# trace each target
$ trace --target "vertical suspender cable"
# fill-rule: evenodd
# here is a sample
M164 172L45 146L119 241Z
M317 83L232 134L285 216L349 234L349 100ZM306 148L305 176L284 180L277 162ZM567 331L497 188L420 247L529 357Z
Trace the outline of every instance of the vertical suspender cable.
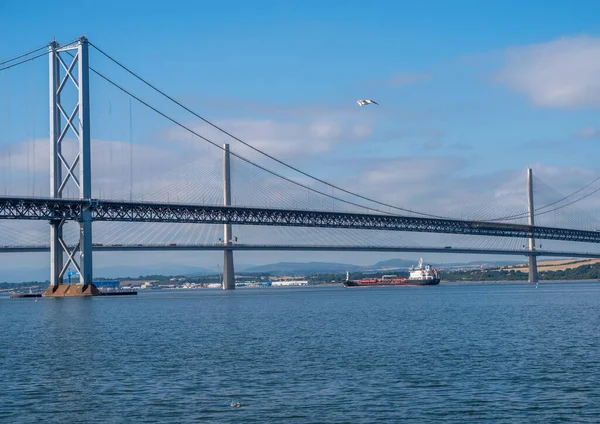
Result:
M31 88L31 78L32 80L31 67L26 72L25 82L26 86L26 91L25 96L26 102L25 109L25 113L30 129L33 121L32 116L32 112L30 104L32 103L31 96L32 91ZM29 144L26 138L24 141L27 146L26 149L27 174L26 183L27 186L26 191L27 195L30 195L31 181L31 152Z
M11 125L11 96L11 85L10 82L7 86L7 95L6 97L8 106L6 110L6 137L8 153L8 174L7 183L10 194L14 194L14 191L12 191L12 178L11 155L11 144L12 140Z
M114 141L113 143L112 124L113 126L112 117L112 103L109 97L108 107L109 137L109 159L111 176L108 179L109 185L108 190L110 195L105 198L109 198L113 196L112 180L114 175L117 175L114 168L113 159L113 147Z
M32 195L35 196L36 184L36 175L37 171L36 160L36 124L37 120L33 119L32 146L32 153L33 157L32 159L33 163L32 188ZM32 102L35 102L35 95L37 92L36 87L36 83L35 72L32 81Z
M130 201L132 201L133 193L133 139L132 130L133 132L132 125L132 107L131 98L129 98L129 147L130 147L129 151L130 167L129 165L130 193Z
M3 163L4 161L3 172L4 194L7 195L7 172L6 155L3 155ZM5 95L0 95L0 117L4 117L4 104L6 103L4 101ZM3 86L6 87L4 75L0 73L0 94L4 92ZM0 140L6 140L6 136L3 136L4 131L4 126L0 120Z

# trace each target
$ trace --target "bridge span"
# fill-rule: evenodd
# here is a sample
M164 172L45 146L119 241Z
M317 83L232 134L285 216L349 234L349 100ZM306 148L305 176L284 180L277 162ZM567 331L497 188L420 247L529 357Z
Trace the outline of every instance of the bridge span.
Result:
M45 220L55 222L73 221L82 222L87 214L91 214L91 221L141 222L162 223L184 223L242 225L335 228L436 233L544 239L579 242L600 243L600 232L583 230L485 221L414 217L395 215L350 213L323 211L227 206L98 200L88 200L53 198L38 198L0 197L0 219L37 220Z
M108 251L231 251L325 251L348 252L355 251L384 252L428 253L501 255L516 256L527 256L534 255L538 257L592 258L600 258L600 252L547 251L542 250L531 251L526 249L519 250L497 249L484 249L440 247L404 246L371 246L363 245L351 246L319 245L284 245L234 244L226 247L222 244L97 244L93 244L93 251L97 252ZM9 246L0 246L0 253L22 253L49 252L50 245L13 245ZM72 249L73 245L68 247Z

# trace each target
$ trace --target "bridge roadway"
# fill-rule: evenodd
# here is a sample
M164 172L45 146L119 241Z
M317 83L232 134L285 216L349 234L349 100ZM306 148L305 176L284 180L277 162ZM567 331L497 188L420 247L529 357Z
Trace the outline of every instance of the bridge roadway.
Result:
M212 251L221 250L244 251L359 251L382 252L441 253L483 254L492 255L509 255L528 256L532 253L526 250L479 249L469 248L448 248L413 246L337 246L315 245L264 245L236 244L226 247L220 244L93 244L93 251ZM585 258L600 258L600 252L580 252L535 250L533 255L537 256L560 257L572 258L576 257ZM0 253L49 252L49 245L22 245L20 246L0 246Z
M600 231L593 231L482 221L428 218L378 214L365 214L319 211L227 206L219 206L99 200L0 197L0 219L35 220L66 220L79 221L84 210L91 209L93 221L148 222L157 222L278 226L360 229L398 231L480 235L489 236L546 239L580 242L600 243Z

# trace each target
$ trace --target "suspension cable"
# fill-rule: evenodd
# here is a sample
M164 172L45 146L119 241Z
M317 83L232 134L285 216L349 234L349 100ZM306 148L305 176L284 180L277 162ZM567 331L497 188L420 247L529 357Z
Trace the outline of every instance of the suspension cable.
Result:
M136 96L101 73L90 67L89 69L101 78L137 101L173 123L214 146L224 151L224 148L213 141L205 137L183 124L171 117L167 115L145 101ZM336 197L307 186L291 179L262 166L234 152L230 151L230 154L260 169L286 181L329 198L357 207L377 212L388 215L394 215L388 212L374 208L365 206L360 204Z
M43 56L47 55L47 52L45 52L35 56L25 59L22 60L3 67L0 67L0 71L6 70L17 66L30 61L34 60Z
M446 217L425 213L385 203L350 191L321 179L287 163L257 148L237 137L195 112L161 90L125 66L92 43L88 41L89 44L106 57L120 67L140 81L191 114L203 121L214 128L246 146L259 153L290 169L318 182L350 195L379 205L406 212L429 217L445 219L453 219Z
M342 192L379 205L406 212L429 217L444 219L454 219L448 217L430 214L396 206L367 197L340 187L314 176L275 157L257 148L237 137L195 112L149 82L127 67L108 54L91 42L88 43L107 58L140 81L183 109L219 131L257 152L292 170L318 182ZM587 185L576 191L556 201L538 208L534 212L537 216L558 210L582 200L599 191L599 189L581 198L569 203L553 209L545 211L544 210L573 196L582 191L600 179L600 176ZM232 153L241 159L270 173L300 186L309 190L346 203L363 208L389 214L389 213L341 199L295 182L271 171L236 154ZM109 80L105 78L109 82L152 109L156 112L199 137L222 149L222 147L200 135L165 115ZM521 219L527 217L529 213L525 213L485 220L483 222ZM103 76L94 71L103 78Z
M1 66L14 61L30 55L48 47L49 45L48 43L38 48L22 54L7 60L0 62L0 66Z

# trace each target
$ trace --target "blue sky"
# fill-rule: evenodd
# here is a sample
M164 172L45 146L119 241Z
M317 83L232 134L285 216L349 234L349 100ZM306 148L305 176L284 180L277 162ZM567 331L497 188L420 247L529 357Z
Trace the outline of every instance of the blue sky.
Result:
M598 30L594 12L600 7L593 2L502 2L456 1L380 2L371 5L365 2L219 2L218 6L211 2L83 2L80 7L57 7L49 2L5 2L0 7L0 46L5 57L54 38L64 42L82 34L179 98L191 96L199 103L203 100L202 111L214 118L225 115L223 110L211 110L208 104L214 99L226 99L232 102L248 101L287 106L317 104L354 107L353 101L360 97L376 97L387 110L410 112L424 122L380 122L379 129L392 126L425 143L422 132L444 133L444 142L437 140L442 145L421 154L452 153L452 144L471 145L473 155L497 154L497 144L507 144L512 150L523 149L524 144L565 139L595 123L593 108L533 108L526 96L492 80L503 65L503 56L508 49L555 41L562 37L596 36ZM537 152L528 153L523 159L532 162L541 159L556 164L566 158L554 152ZM400 76L416 82L393 85L392 81ZM582 159L574 155L570 161Z
M568 194L596 177L600 137L598 110L600 103L600 3L593 1L451 1L260 1L82 2L78 4L6 0L0 3L0 61L53 39L63 43L85 34L91 41L174 96L241 137L317 175L393 203L423 210L431 208L430 198L440 198L449 192L456 200L492 181L509 181L530 165L545 182ZM107 113L107 95L99 85L95 87L97 122L92 131L97 139L127 142L129 121L114 117L113 107L126 115L127 101L113 99ZM162 122L135 105L135 144L149 143L156 149L164 148L165 136L172 143L180 137L168 122ZM36 128L23 135L0 120L4 145L43 136L46 101L41 91ZM360 98L375 98L381 106L360 108L354 102ZM42 62L37 69L41 86L47 80ZM92 66L103 67L102 59L92 55ZM189 116L176 115L191 125L196 125ZM149 161L156 151L139 154ZM375 255L354 261L375 262ZM102 68L116 77L118 71ZM374 187L372 181L387 182ZM392 188L403 187L402 194Z
M376 97L387 110L401 111L415 115L424 122L380 122L380 128L392 126L411 133L428 132L443 133L448 140L440 149L450 151L453 143L471 144L476 154L496 153L495 144L506 143L516 149L527 143L563 139L594 124L595 108L535 108L524 95L492 81L503 65L503 54L510 49L551 42L564 37L596 36L598 30L594 12L600 7L594 2L513 2L447 1L381 2L372 5L362 1L330 2L206 2L84 2L77 8L42 2L3 1L0 7L0 47L5 57L54 38L64 43L82 34L178 98L196 96L196 102L226 99L232 102L255 102L286 106L318 104L354 107L355 98ZM201 110L215 119L226 114L223 110L212 111L206 103ZM557 164L557 153L537 151L548 161ZM392 81L399 76L408 82L394 85Z

